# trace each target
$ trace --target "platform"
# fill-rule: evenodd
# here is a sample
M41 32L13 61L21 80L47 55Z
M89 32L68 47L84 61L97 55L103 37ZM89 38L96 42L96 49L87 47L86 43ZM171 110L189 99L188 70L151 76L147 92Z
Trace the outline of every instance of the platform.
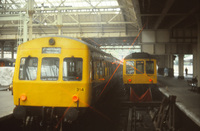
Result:
M159 88L161 92L167 96L172 95L173 95L177 96L176 103L177 107L181 110L192 120L200 127L200 94L196 92L191 91L191 87L188 85L187 80L193 78L189 76L185 77L185 79L179 79L176 77L168 77L158 76L159 85L161 85L161 87Z
M1 87L0 89L3 89L1 90L0 91L0 119L10 115L13 113L13 110L15 106L13 102L13 96L11 92L12 91L2 90L5 88Z

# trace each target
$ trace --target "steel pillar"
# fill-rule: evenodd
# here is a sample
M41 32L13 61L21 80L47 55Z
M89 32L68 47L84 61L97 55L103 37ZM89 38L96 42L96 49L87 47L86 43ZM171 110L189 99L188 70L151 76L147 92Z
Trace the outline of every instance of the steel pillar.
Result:
M195 44L193 44L193 77L196 77L197 75L197 52L198 54L197 49L197 45Z
M12 42L11 45L11 58L14 59L14 52L15 42Z
M173 77L174 75L173 64L174 66L173 60L174 62L173 55L168 55L168 76Z
M27 31L28 33L27 28L28 30L27 24L28 21L27 18L26 14L23 18L23 43L27 41Z
M180 54L178 55L179 59L179 74L178 78L179 78L183 79L184 77L183 73L184 69L183 70L184 66L184 59L183 61L184 54Z
M197 76L198 83L198 87L200 87L200 68L198 68L200 65L200 18L198 18L198 28L197 35L198 33L197 38L198 36L197 41L197 69L198 67L197 72L197 74L198 78Z
M61 12L58 12L57 23L58 31L58 35L61 35L62 33L62 27L63 25L62 20L62 16Z
M32 20L33 14L31 13L29 13L29 41L32 40Z
M1 58L4 58L4 43L1 43Z

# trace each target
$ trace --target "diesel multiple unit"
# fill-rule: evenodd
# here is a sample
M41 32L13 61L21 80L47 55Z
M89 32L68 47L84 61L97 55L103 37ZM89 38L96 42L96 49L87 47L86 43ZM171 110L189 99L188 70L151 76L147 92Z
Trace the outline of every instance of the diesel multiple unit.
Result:
M108 89L113 82L110 78L118 65L112 63L116 61L116 60L113 56L102 51L78 39L63 37L58 37L54 36L52 37L47 37L35 39L22 44L18 48L13 81L13 88L14 104L17 106L14 110L14 116L18 118L25 119L31 116L37 116L37 118L44 122L45 118L57 120L58 121L64 117L66 121L72 121L76 119L81 111L95 103Z

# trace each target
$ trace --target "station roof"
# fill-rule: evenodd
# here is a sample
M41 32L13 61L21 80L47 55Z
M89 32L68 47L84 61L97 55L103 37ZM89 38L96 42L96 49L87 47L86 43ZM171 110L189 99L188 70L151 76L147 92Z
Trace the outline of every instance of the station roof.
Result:
M1 0L0 5L0 33L3 35L15 35L19 34L20 30L20 26L23 26L23 22L25 19L28 23L31 19L30 18L32 15L32 22L33 34L37 37L43 35L47 35L58 34L58 29L61 28L61 33L68 36L84 38L85 37L114 37L127 36L127 35L138 31L138 24L133 7L132 0L27 0Z
M89 42L88 38L95 38L100 44L113 46L114 42L109 39L118 38L116 44L131 43L142 29L149 29L153 30L162 29L197 29L197 24L200 14L200 0L190 0L192 1L184 0L27 0L0 0L0 40L5 39L19 39L23 37L23 27L25 20L28 24L27 28L32 27L32 32L34 38L50 35L58 34L59 28L62 35L79 38L82 38ZM29 22L32 15L32 26L29 25ZM135 41L136 45L139 41ZM125 42L124 40L129 41L131 42ZM107 42L101 42L102 40Z
M197 22L199 18L200 14L200 1L198 0L189 0L191 1L185 0L132 0L133 3L137 3L139 5L134 6L135 11L136 9L137 18L141 20L141 25L144 26L145 24L145 29L186 29L188 28L193 29L197 28Z

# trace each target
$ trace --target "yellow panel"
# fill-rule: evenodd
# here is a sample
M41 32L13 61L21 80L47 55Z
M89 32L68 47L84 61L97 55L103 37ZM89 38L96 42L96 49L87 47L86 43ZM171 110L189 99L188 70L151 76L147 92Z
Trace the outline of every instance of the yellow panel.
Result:
M144 69L144 74L136 74L136 71L134 71L134 74L126 74L126 61L134 60L132 59L126 59L128 60L124 60L123 69L123 83L126 84L157 84L157 74L156 65L156 61L155 59L151 59L151 61L154 61L154 74L147 74L145 73L146 69ZM150 60L148 59L134 59L135 63L137 62L135 61L143 61L145 62L144 67L146 66L146 60ZM149 80L151 79L153 82L153 83Z
M41 38L26 42L27 43L21 44L18 48L17 57L15 67L15 71L13 81L13 88L14 104L17 105L19 104L19 99L22 94L24 94L27 96L27 100L25 102L21 101L20 102L21 105L34 106L42 106L65 107L70 107L68 106L74 107L78 104L72 102L72 96L77 94L80 99L79 107L86 107L91 104L89 100L91 96L91 85L89 77L90 62L89 51L88 47L84 44L78 41L66 38L55 37L55 45L49 45L49 39L52 37L47 37L45 38ZM73 57L78 57L83 59L83 73L84 75L82 81L75 82L73 81L62 81L62 70L63 68L62 63L64 58L69 57ZM59 77L58 81L44 81L40 80L40 74L41 70L40 69L41 61L43 57L56 57L60 58ZM20 60L23 57L28 57L29 56L38 58L38 62L37 79L35 80L19 80L18 77L19 76ZM61 54L42 54L42 47L61 47Z
M78 96L80 101L79 104L80 107L86 107L91 104L88 96L91 96L91 85L82 83L74 82L64 82L60 83L52 82L29 82L25 83L23 82L19 82L14 84L14 91L13 89L14 95L14 104L18 106L20 96L24 93L27 97L27 98L26 102L20 101L20 105L33 106L42 106L61 107L76 107L77 105L76 103L72 101L72 97L76 95Z

